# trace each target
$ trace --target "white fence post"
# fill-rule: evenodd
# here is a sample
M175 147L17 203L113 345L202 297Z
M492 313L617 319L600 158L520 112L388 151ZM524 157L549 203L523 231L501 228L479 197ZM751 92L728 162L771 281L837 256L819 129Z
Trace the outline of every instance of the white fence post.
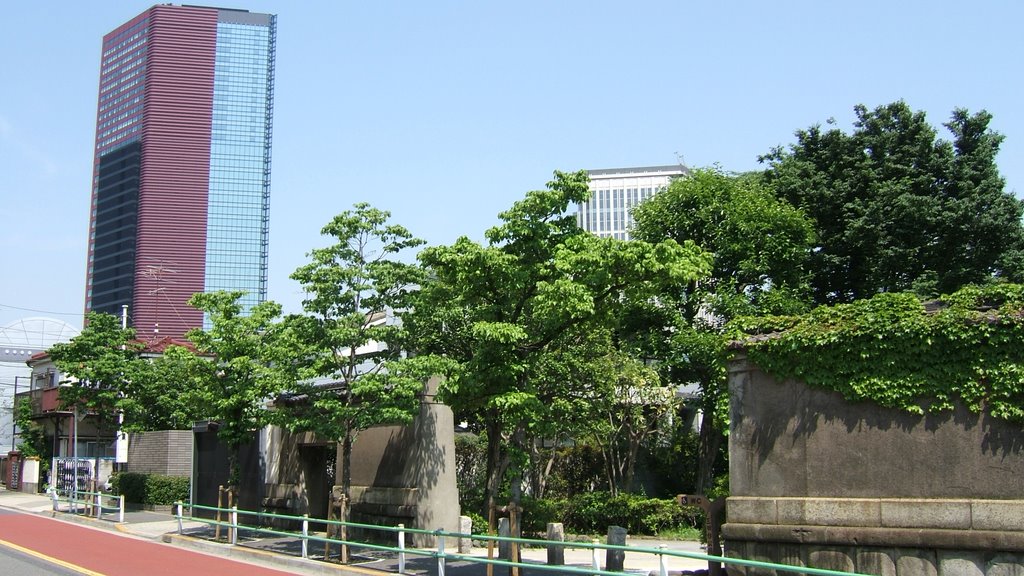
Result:
M181 509L182 505L181 502L178 502L178 534L181 534Z
M445 576L445 543L444 534L439 530L436 532L438 540L438 576Z
M94 496L96 518L100 519L102 515L102 493L97 492Z
M124 522L125 506L125 497L122 493L119 498L119 522L122 523Z
M230 519L231 525L231 545L237 545L238 533L237 506L232 506Z
M595 570L600 570L599 550L596 546L600 543L598 539L593 539L592 542L595 546L596 547L592 548L592 568Z
M668 576L667 558L665 554L659 554L659 576ZM666 545L662 544L658 546L658 550L666 550Z
M308 533L309 523L308 519L309 517L308 513L303 515L302 530L302 558L308 558Z
M398 546L399 551L398 560L398 570L399 574L405 574L406 555L404 551L405 547L404 524L400 522L397 526L398 530Z

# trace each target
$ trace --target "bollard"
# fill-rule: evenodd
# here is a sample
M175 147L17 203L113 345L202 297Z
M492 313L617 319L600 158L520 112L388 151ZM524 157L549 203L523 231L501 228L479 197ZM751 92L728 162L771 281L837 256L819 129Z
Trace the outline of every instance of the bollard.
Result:
M232 506L231 508L230 523L231 521L230 535L230 539L232 546L237 544L238 533L237 506Z
M601 542L596 538L591 541L596 547L592 548L592 568L595 570L600 570L599 555L599 550L596 546Z
M606 549L606 555L605 570L619 572L623 571L624 567L625 550ZM607 544L615 546L625 546L627 533L625 528L617 526L609 526L607 536Z
M398 562L398 570L399 574L405 574L406 555L404 551L405 549L405 543L404 524L400 523L397 525L398 531L398 547L399 551Z
M309 523L308 519L309 517L308 513L303 515L302 530L302 558L308 558L308 533Z
M177 508L177 515L176 513L177 518L178 530L180 536L183 532L182 518L183 510L183 506L181 502L176 503Z
M464 536L460 536L458 543L458 552L461 554L468 554L471 552L472 544L472 521L470 517L464 516L459 516L459 532Z
M498 519L498 536L503 539L498 541L498 558L504 560L511 560L511 545L509 541L504 539L511 537L509 518L503 517Z
M562 523L547 523L547 535L546 539L550 542L560 542L557 544L547 544L547 565L564 565L564 545L559 544L564 541L564 528Z
M125 497L122 493L119 498L119 522L124 524L125 502Z
M668 571L667 558L665 554L659 554L659 576L668 576ZM662 544L658 546L658 550L663 550L667 549L667 545Z

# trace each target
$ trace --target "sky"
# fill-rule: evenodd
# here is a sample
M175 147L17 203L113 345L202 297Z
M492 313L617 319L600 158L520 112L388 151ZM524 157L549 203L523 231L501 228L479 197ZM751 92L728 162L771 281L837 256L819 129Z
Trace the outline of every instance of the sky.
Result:
M1024 194L1024 112L1020 61L1024 53L1024 3L1006 0L971 3L944 1L631 1L397 2L220 0L212 5L278 14L270 231L269 298L283 304L287 312L299 312L302 291L288 276L306 261L308 250L326 244L319 232L331 217L362 201L391 212L393 220L432 245L450 244L463 235L479 241L500 213L530 190L542 189L554 171L661 165L713 166L736 172L759 169L758 156L794 142L793 132L832 119L849 132L857 103L871 108L902 99L940 129L955 108L993 113L991 127L1007 137L997 160L1010 192ZM76 0L66 1L4 2L0 44L0 327L26 317L47 316L81 328L101 36L151 6L153 1Z

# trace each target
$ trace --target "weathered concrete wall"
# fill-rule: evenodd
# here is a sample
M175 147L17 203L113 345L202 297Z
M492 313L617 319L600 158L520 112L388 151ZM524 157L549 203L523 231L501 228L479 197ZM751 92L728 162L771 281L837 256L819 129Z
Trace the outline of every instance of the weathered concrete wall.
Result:
M454 418L450 408L435 401L437 381L431 380L417 416L411 425L399 427L379 427L362 432L353 447L352 462L352 506L353 520L389 524L405 523L409 527L458 531L460 510L455 475ZM417 536L417 544L428 543L427 539Z
M938 415L918 416L868 403L848 403L837 393L809 388L798 381L777 383L741 356L731 363L730 495L724 532L727 555L876 574L1024 574L1024 428L962 408Z
M192 450L193 434L191 430L165 430L135 433L129 435L128 450L128 461L125 468L127 472L191 477L192 467Z
M272 425L261 432L261 442L265 456L264 485L264 496L261 507L265 511L290 515L308 514L316 518L326 518L330 489L330 472L333 467L333 443L322 440L311 433L293 433Z

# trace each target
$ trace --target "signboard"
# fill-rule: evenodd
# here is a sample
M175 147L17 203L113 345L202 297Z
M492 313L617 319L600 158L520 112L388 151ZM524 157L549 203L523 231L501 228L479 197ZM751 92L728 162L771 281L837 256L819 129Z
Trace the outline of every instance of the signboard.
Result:
M120 431L117 435L115 446L115 463L128 463L128 436L126 432Z

